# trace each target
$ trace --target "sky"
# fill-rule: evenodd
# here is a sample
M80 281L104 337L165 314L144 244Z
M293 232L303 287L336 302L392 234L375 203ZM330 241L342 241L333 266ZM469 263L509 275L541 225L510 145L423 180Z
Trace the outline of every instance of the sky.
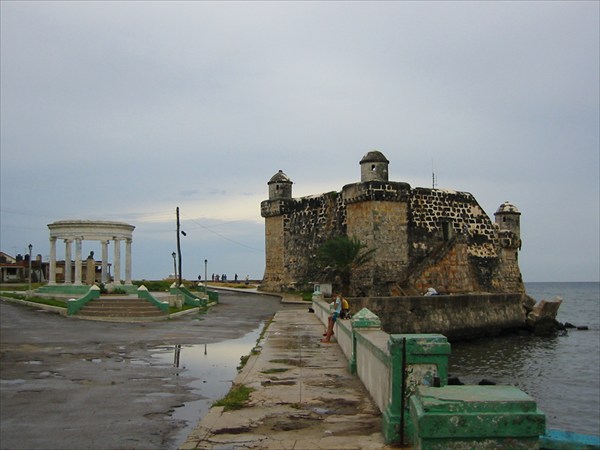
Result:
M126 222L136 227L133 233L133 279L163 279L173 272L172 252L176 250L176 207L180 208L183 277L191 279L213 273L261 279L264 271L264 220L260 215L260 202L268 198L268 180L280 169L292 179L294 198L341 189L346 184L360 181L360 160L368 151L379 150L390 160L389 179L429 188L435 172L436 187L471 192L492 220L497 207L507 200L520 209L523 244L519 259L524 281L596 281L600 278L599 1L375 2L187 2L1 1L1 34L0 249L11 255L26 253L28 244L47 261L49 254L49 223L60 220L105 220ZM83 241L83 253L100 252L100 242ZM57 258L64 258L64 245L58 245Z

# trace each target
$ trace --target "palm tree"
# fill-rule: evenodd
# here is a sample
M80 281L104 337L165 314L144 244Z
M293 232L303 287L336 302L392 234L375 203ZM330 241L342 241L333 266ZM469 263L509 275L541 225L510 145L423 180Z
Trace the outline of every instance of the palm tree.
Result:
M359 238L343 236L339 236L331 239L323 244L317 251L317 260L320 267L324 269L330 269L334 274L339 276L341 280L341 284L342 294L348 295L350 284L350 280L353 270L365 264L371 260L376 249L366 249L366 245L360 242Z

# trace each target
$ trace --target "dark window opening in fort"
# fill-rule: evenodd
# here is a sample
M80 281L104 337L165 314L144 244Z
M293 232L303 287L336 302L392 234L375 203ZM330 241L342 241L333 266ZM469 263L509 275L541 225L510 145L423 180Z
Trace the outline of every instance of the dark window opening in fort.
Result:
M376 170L376 166L374 163L371 167L371 171L375 171Z
M444 242L448 242L451 238L452 231L451 224L450 222L442 222L442 230L443 238Z

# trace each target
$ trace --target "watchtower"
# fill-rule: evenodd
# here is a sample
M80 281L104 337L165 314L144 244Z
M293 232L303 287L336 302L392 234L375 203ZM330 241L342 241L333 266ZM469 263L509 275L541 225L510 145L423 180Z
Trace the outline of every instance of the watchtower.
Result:
M361 168L361 182L376 181L388 181L388 170L389 160L379 151L374 150L367 153L360 162Z
M292 185L293 183L287 175L280 169L268 182L269 192L269 200L282 199L292 199Z
M509 247L520 248L521 243L520 232L520 216L521 214L515 206L507 201L500 205L494 214L495 218L495 222L500 232L505 232L500 235L510 235L510 242L502 242L502 247Z

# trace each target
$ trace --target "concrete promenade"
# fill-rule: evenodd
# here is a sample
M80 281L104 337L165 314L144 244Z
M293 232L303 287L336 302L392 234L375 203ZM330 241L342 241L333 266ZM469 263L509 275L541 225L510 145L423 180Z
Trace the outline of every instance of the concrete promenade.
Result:
M259 344L260 351L252 355L233 383L241 384L254 389L245 408L225 412L223 407L213 407L190 434L180 449L239 449L243 448L280 449L379 449L392 448L385 445L381 429L381 415L359 379L349 373L347 360L333 338L329 345L319 342L325 329L316 316L308 312L308 303L305 309L278 311Z

